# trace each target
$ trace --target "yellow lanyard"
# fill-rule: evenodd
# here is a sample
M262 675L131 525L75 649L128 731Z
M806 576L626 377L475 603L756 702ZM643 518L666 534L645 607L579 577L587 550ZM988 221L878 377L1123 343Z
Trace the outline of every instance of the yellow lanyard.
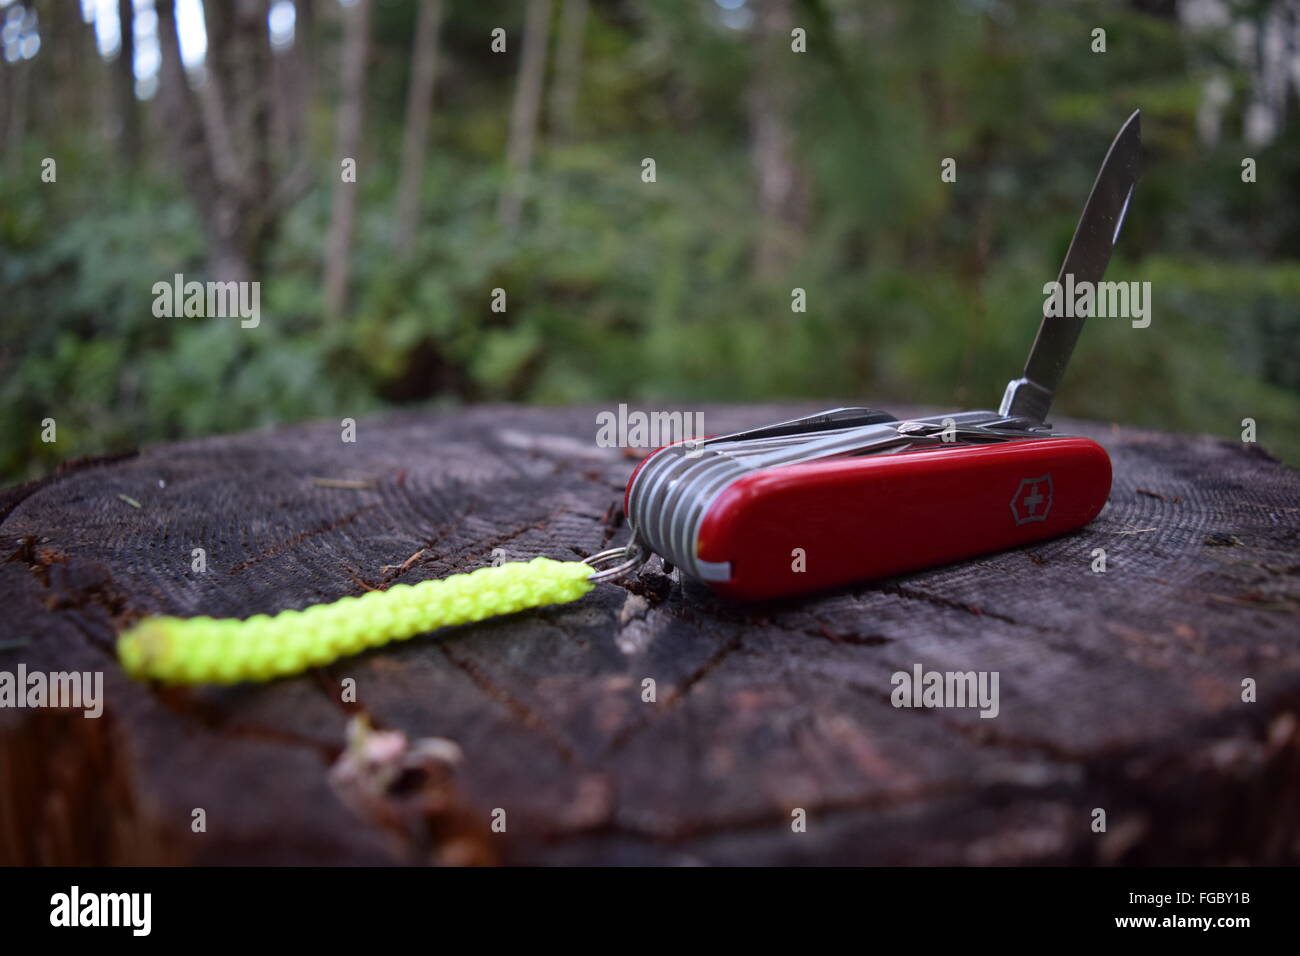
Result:
M593 572L594 558L584 562L565 562L539 557L526 562L514 562L411 585L401 584L323 605L242 619L153 617L141 621L119 636L117 647L118 659L130 676L173 684L231 684L246 681L263 681L296 673L396 640L402 640L441 627L471 622L535 607L570 602L585 595L611 572Z

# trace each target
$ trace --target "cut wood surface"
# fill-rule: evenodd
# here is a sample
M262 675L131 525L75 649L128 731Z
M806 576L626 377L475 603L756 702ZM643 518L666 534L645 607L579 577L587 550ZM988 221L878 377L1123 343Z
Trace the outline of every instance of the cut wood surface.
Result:
M164 689L126 679L112 655L116 632L145 613L248 617L482 567L494 556L574 559L625 541L620 499L637 455L596 447L594 410L483 407L361 420L351 445L332 421L155 447L124 458L75 464L43 481L0 492L0 670L103 671L103 718L63 710L0 709L0 863L703 863L726 864L1298 863L1300 854L1300 476L1254 446L1066 421L1061 429L1098 439L1114 459L1115 485L1103 514L1083 531L1034 546L810 598L765 605L731 605L651 562L633 579L601 586L579 602L418 637L289 680L219 689ZM893 707L891 675L921 664L926 670L999 672L1000 713ZM709 433L791 417L811 406L705 408ZM348 748L347 733L369 722L369 746ZM192 549L205 549L207 572L192 571ZM1107 552L1106 573L1093 572L1095 548ZM1245 678L1256 683L1256 701L1242 701ZM1095 809L1106 811L1106 832L1094 832ZM655 680L656 701L643 701L645 679ZM343 700L346 680L355 680L356 703Z

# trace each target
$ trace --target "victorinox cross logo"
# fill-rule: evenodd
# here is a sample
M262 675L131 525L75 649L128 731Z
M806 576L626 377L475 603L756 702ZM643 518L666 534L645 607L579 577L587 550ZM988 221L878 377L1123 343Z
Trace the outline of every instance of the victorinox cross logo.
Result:
M1022 479L1010 503L1011 510L1017 526L1032 522L1046 520L1052 504L1052 479L1050 473L1040 477Z

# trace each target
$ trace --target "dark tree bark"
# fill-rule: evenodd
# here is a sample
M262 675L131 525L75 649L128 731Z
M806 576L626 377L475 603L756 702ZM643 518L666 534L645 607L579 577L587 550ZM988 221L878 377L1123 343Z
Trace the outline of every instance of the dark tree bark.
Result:
M594 445L595 410L494 408L361 420L356 444L342 444L335 422L160 446L123 460L83 464L0 496L0 670L102 670L105 716L0 708L0 863L301 863L332 862L1059 864L1300 863L1300 476L1253 446L1068 421L1061 430L1097 438L1113 458L1116 480L1106 509L1088 528L1053 541L806 599L763 605L732 605L664 573L656 562L573 603L414 638L292 679L228 689L161 689L127 680L112 657L115 632L143 613L232 616L278 611L482 567L495 556L576 559L626 539L618 507L634 459ZM459 761L434 761L361 799L332 768L346 766L346 725L355 717L408 738L453 740ZM892 674L919 663L934 671L1000 671L1000 715L892 707ZM710 432L791 418L809 407L705 408ZM207 833L191 833L192 808L207 809ZM493 809L508 811L507 832L489 832ZM192 571L194 547L206 548L207 572ZM1107 550L1108 571L1092 572L1095 548ZM357 701L341 701L343 679L356 680ZM1096 807L1107 810L1106 833L1091 830ZM806 833L791 830L794 809L807 811ZM1243 679L1256 681L1258 700L1243 703ZM656 681L656 702L642 700L645 679Z

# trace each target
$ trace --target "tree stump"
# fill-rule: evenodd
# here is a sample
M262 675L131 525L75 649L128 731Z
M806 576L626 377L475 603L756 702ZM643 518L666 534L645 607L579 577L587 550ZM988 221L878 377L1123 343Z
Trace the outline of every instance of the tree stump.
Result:
M127 679L112 654L116 632L143 613L238 616L277 611L489 565L494 555L574 559L622 542L621 493L638 456L596 446L593 410L483 407L361 420L352 445L328 422L154 447L121 459L77 463L42 481L0 493L0 670L103 671L105 706L100 720L67 710L0 709L0 863L282 863L1147 864L1300 862L1300 476L1253 446L1066 421L1060 430L1097 438L1113 456L1116 478L1107 508L1086 530L1045 543L812 598L762 605L731 605L651 562L633 579L602 585L581 601L426 635L273 684L169 690ZM891 705L892 673L925 669L1000 673L1000 714L987 720L974 709L903 709ZM813 406L706 408L710 433L791 417ZM1095 548L1106 549L1107 571L1093 571ZM656 681L656 701L642 700L645 678ZM204 548L206 572L193 571L194 549Z

